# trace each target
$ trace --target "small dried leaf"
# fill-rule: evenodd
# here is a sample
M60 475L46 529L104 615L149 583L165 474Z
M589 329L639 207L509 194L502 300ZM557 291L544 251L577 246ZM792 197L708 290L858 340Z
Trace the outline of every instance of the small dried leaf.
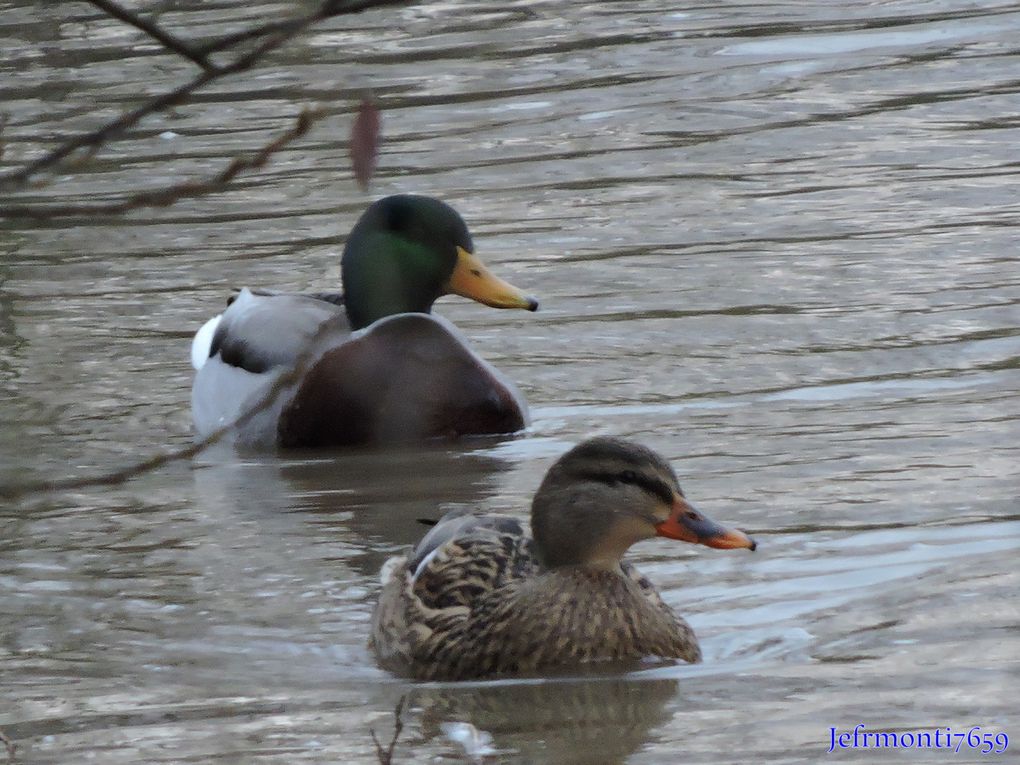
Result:
M377 165L380 137L381 117L380 112L370 95L363 99L352 127L350 142L350 157L355 177L362 191L367 191Z

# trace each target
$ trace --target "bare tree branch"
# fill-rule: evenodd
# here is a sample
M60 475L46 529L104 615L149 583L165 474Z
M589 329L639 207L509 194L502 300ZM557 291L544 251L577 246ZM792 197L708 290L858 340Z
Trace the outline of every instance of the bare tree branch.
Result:
M217 52L224 52L244 42L279 33L297 33L309 24L335 16L353 14L382 6L410 4L414 0L326 0L319 8L307 16L280 21L269 22L265 24L225 35L193 48L198 55L206 55Z
M9 764L14 762L17 748L15 743L6 735L0 730L0 740L4 745L6 749L8 761Z
M0 177L0 190L23 187L33 175L62 161L81 148L93 151L151 113L186 101L194 91L223 76L250 69L266 55L312 24L333 16L356 13L376 7L405 4L409 0L325 0L316 10L302 17L249 30L249 34L223 38L197 53L204 57L211 51L225 49L245 40L265 38L262 42L227 65L204 70L190 81L120 116L95 131L72 138L45 155L14 171ZM0 487L0 499L11 500L40 494L122 484L142 474L154 471L174 462L193 458L270 407L287 387L299 380L312 361L316 342L332 324L331 319L321 323L310 340L308 348L295 362L294 366L280 375L259 399L232 422L216 430L200 441L183 448L167 451L112 471L93 476L34 481ZM169 204L182 196L201 194L216 190L245 170L261 166L288 142L306 133L316 118L305 112L290 131L264 147L253 158L236 160L210 181L187 183L154 192L143 193L110 205L75 206L74 210L52 207L38 213L8 206L1 214L9 216L50 217L54 215L121 211L147 205ZM397 706L396 731L386 754L390 759L402 725L399 715L403 703ZM13 743L0 733L0 740L7 745L9 756L13 757Z
M275 21L259 26L249 28L214 39L207 43L198 46L194 49L198 54L207 56L212 53L227 51L241 43L285 31L291 28L300 19L288 19L290 20Z
M19 169L0 176L0 190L23 187L33 175L62 161L79 149L95 148L116 137L148 115L186 101L194 91L224 76L248 70L270 52L280 47L308 26L334 16L358 13L369 9L391 5L406 4L408 0L327 0L313 12L276 27L274 32L253 49L237 57L234 61L213 70L205 70L189 82L151 100L137 108L125 113L94 131L69 139L53 150Z
M154 39L166 48L190 60L204 70L211 71L216 69L215 65L211 63L205 53L196 52L191 46L153 23L143 19L134 13L108 0L87 0L93 5L113 17L139 29Z
M385 751L377 737L374 729L370 727L370 733L376 748L377 757L380 765L392 765L392 760L395 747L403 728L403 723L401 718L406 696L402 696L397 703L393 713L395 718L393 734L387 748Z
M172 463L193 458L221 440L231 432L244 426L255 417L272 406L284 389L296 382L306 373L312 361L317 356L316 343L332 328L334 320L331 316L320 323L309 340L308 347L297 359L292 367L278 377L259 399L232 421L214 431L203 439L186 447L161 453L113 471L90 477L69 478L28 482L17 485L0 486L0 500L15 500L26 496L95 487L120 485L142 474L154 471Z
M306 134L321 114L305 110L299 115L294 126L290 130L263 147L253 156L236 158L218 174L206 180L186 182L160 189L139 193L115 202L105 203L65 205L0 205L0 218L52 219L64 217L120 214L132 210L147 207L163 207L171 205L180 199L202 196L220 191L241 173L263 167L273 155L292 141Z

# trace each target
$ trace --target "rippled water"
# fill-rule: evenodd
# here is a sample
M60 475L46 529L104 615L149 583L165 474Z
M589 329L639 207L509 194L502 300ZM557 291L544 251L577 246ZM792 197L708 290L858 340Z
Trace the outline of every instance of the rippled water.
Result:
M388 453L249 455L222 448L111 488L29 497L0 509L0 725L26 762L376 762L370 729L389 739L395 702L407 697L395 763L466 759L441 724L465 721L492 735L496 762L818 762L826 757L831 728L912 731L946 727L1006 732L1020 740L1016 709L1020 622L1016 557L1020 544L1020 285L1016 148L1020 109L1016 5L951 1L871 3L449 3L387 9L321 24L248 74L222 80L188 104L149 119L87 164L64 169L17 196L21 202L80 202L209 174L285 130L302 106L320 105L328 116L305 138L223 193L125 217L0 223L0 483L96 473L190 440L188 338L237 285L334 288L343 236L370 198L353 185L344 143L357 99L370 86L383 109L385 141L372 197L407 190L438 195L465 214L481 253L500 274L543 298L538 315L498 312L451 298L440 309L528 395L535 423L526 436ZM755 555L688 549L663 540L639 544L632 557L701 635L705 663L618 676L452 685L407 684L375 668L364 644L381 562L422 533L415 521L461 505L522 513L548 464L573 442L600 432L646 441L674 461L688 495L712 515L752 531L762 544ZM7 114L2 171L192 76L194 69L84 4L0 2L0 112ZM143 3L182 37L223 34L289 12L286 2ZM827 756L864 761L990 760L964 747L960 753L847 751Z

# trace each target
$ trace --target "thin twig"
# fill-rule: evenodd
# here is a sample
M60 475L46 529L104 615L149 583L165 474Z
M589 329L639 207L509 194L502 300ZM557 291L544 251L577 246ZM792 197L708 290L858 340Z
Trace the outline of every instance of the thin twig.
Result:
M189 82L169 92L151 99L143 105L123 114L96 130L67 140L55 149L17 170L0 177L0 190L22 186L36 173L60 162L78 150L87 147L94 149L114 138L149 114L183 102L196 90L230 71L240 71L253 63L260 55L274 46L261 47L255 54L249 54L232 65L213 71L205 71Z
M281 32L291 28L299 20L289 19L280 21L275 21L259 26L253 27L228 34L197 46L194 50L200 55L207 56L212 53L223 52L245 42Z
M306 134L322 113L305 110L299 115L294 126L250 157L237 157L228 166L211 178L199 181L190 181L160 189L138 193L120 201L105 203L66 205L41 205L0 206L0 218L50 219L73 216L113 215L145 207L163 207L171 205L180 199L197 197L221 191L240 173L263 167L273 155L292 141Z
M307 16L278 21L269 22L265 24L225 35L193 48L196 53L207 56L212 53L224 52L242 43L279 33L297 33L312 23L335 16L352 14L383 6L409 4L413 0L325 0L321 6Z
M150 114L185 102L193 92L224 76L241 72L251 68L268 53L283 45L301 31L313 24L335 16L358 13L369 9L391 5L406 4L409 0L327 0L314 11L283 25L260 44L231 62L213 70L205 70L189 82L150 100L141 106L123 114L94 131L71 138L56 148L19 169L0 176L0 190L24 186L33 175L62 161L79 149L98 146L121 135L128 128Z
M18 485L0 486L0 500L11 500L18 499L28 495L41 494L103 486L120 485L142 474L154 471L172 463L193 458L224 438L227 434L242 427L273 404L286 387L299 380L306 372L312 360L317 354L316 344L332 327L335 318L329 317L321 322L309 340L307 348L300 354L292 367L278 378L254 404L231 422L217 429L201 440L187 447L158 454L114 471L90 477L70 478L29 482Z
M16 744L2 731L0 731L0 740L5 746L7 753L8 763L10 764L14 762L17 748Z
M392 765L392 760L395 747L403 728L403 723L401 717L406 696L402 696L397 703L393 713L395 718L393 734L386 750L384 750L377 737L374 728L370 728L370 733L376 748L377 757L379 761L380 765Z
M196 52L191 46L155 24L144 19L132 12L108 0L87 0L93 5L109 15L138 29L150 36L166 48L190 60L203 69L209 71L216 69L215 65L211 63L205 53Z

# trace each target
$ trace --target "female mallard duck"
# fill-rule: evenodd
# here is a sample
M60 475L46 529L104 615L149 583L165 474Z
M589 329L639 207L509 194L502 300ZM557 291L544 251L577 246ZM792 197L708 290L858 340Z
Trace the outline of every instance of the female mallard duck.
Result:
M518 522L508 517L447 514L421 541L408 558L393 558L384 568L382 594L374 612L370 644L383 668L418 678L453 680L522 673L591 662L655 657L700 662L700 648L691 628L664 603L650 582L620 558L633 543L656 535L725 549L757 547L743 531L724 528L699 513L686 501L670 464L653 451L622 439L599 437L580 444L561 457L548 472L534 498L531 513L532 538L526 536Z
M472 253L472 241L464 221L450 206L430 197L398 194L375 202L363 214L349 235L340 264L344 293L282 294L242 290L224 313L207 322L194 338L191 359L197 371L192 390L192 411L197 433L202 437L263 403L277 380L296 367L271 404L237 428L236 441L253 446L326 446L420 440L438 436L515 432L526 425L526 405L514 386L470 350L452 324L430 313L435 299L451 292L497 308L537 309L538 302L492 274Z

